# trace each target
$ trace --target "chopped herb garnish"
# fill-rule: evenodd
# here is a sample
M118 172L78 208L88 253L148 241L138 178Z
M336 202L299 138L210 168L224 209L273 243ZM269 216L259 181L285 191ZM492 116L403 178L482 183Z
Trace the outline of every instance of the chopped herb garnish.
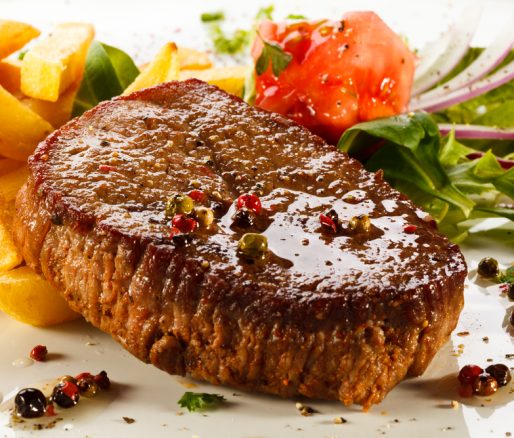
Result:
M22 50L24 51L19 52L18 56L18 60L23 60L27 52L27 50Z
M261 8L256 14L252 28L248 30L244 29L237 29L231 34L226 33L222 28L219 22L224 20L225 16L222 11L210 13L205 13L201 15L201 20L208 25L209 32L213 43L214 48L218 53L223 54L235 55L244 51L250 44L254 36L257 29L257 22L263 19L272 19L272 14L275 6L271 5L270 6Z
M510 266L505 272L505 273L500 275L500 281L504 283L513 284L514 284L514 266Z
M211 36L215 50L219 53L229 54L233 55L241 52L249 45L250 39L250 32L242 29L237 29L233 34L229 35L226 34L219 25L213 24L210 30Z
M255 20L258 21L264 19L272 20L273 18L274 6L273 4L266 7L264 7L260 8L256 15Z
M188 411L193 412L207 409L213 407L226 400L224 396L216 394L202 393L185 392L181 398L178 402L179 406L188 409Z
M204 22L210 22L221 21L225 19L225 14L221 11L216 11L218 12L213 12L205 13L201 14L201 21Z
M307 17L301 14L289 14L286 18L286 19L295 20L303 20L307 19Z
M284 51L280 45L274 42L267 42L263 40L263 49L256 63L255 67L257 75L262 75L267 70L270 63L271 62L272 71L274 76L278 77L281 73L290 63L292 59L292 55Z

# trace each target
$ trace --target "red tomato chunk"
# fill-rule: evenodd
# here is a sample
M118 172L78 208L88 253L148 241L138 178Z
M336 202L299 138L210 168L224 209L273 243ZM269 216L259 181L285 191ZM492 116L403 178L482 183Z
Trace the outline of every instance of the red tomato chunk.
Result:
M286 115L332 143L336 143L344 130L359 122L395 115L405 111L409 100L416 58L401 38L396 34L373 12L352 12L344 15L341 21L322 20L313 22L277 23L266 21L260 24L259 33L264 41L277 43L286 52L292 55L293 59L277 78L273 75L270 64L266 72L256 78L256 105L260 107ZM261 38L257 38L251 53L256 61L260 57L263 45Z

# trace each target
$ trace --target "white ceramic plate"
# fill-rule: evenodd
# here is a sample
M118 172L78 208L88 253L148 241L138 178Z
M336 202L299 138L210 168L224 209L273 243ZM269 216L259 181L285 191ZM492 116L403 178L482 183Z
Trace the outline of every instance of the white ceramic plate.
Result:
M514 236L506 227L486 236L479 225L476 234L462 246L471 271L465 291L466 303L459 325L451 339L438 354L423 377L405 381L392 391L383 403L365 414L357 407L346 408L336 402L306 402L320 412L310 417L298 415L294 401L264 395L236 392L228 388L211 386L168 375L133 358L109 337L82 321L72 323L49 329L37 329L19 323L0 313L0 412L0 437L20 437L38 435L50 437L193 437L367 437L384 435L398 437L502 437L514 432L514 385L507 386L490 399L458 399L455 375L465 363L488 364L487 359L514 366L505 356L514 353L514 333L506 323L506 317L513 307L495 285L476 281L475 267L483 256L494 256L505 266L513 261ZM73 1L43 2L23 0L0 0L0 15L4 18L16 18L48 28L55 22L75 20L90 21L96 25L99 39L127 50L140 61L148 60L161 43L170 39L186 45L204 47L208 41L198 19L200 12L224 9L229 17L229 26L247 26L259 5L260 1L172 2L147 1L143 2ZM11 429L6 409L18 389L31 385L43 385L58 376L86 371L97 372L106 369L115 383L111 391L92 401L87 400L67 412L53 429L33 432L31 422ZM293 13L303 13L311 17L338 16L347 9L374 9L393 27L406 35L414 46L422 46L426 41L437 37L468 2L350 1L299 1L277 4L277 17ZM485 44L494 38L494 31L506 22L514 10L512 1L486 1L481 28L475 42ZM186 390L221 393L230 401L219 409L202 414L188 413L178 407L177 401ZM47 345L51 353L50 361L24 367L16 366L37 343ZM333 419L340 416L347 420L347 424L334 424ZM450 400L460 401L457 409L450 408ZM122 417L135 418L135 423L127 424ZM463 338L456 333L465 331L471 333Z

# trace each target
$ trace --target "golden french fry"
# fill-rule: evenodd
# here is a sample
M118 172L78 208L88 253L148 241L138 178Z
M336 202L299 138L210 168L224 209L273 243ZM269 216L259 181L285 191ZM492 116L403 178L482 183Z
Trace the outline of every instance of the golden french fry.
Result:
M203 70L182 70L180 73L180 80L183 80L191 78L196 78L217 86L227 92L235 95L241 97L242 95L245 79L249 69L247 66L230 66L228 67L215 67Z
M81 23L64 23L57 26L51 34L34 45L26 54L22 62L21 75L21 91L27 96L56 103L60 94L67 90L70 86L79 82L82 76L86 57L89 46L94 36L94 29L92 25Z
M195 70L206 69L212 67L212 63L208 54L194 49L182 47L178 47L178 51L179 65L181 70Z
M74 101L77 90L75 86L62 93L56 102L51 102L26 96L20 93L15 96L20 100L20 102L29 108L51 124L54 128L58 128L68 121L70 120Z
M33 152L37 144L49 134L53 131L52 125L24 105L17 99L0 86L0 155L5 157L23 161Z
M21 61L17 59L7 59L0 61L0 86L4 87L8 91L11 93L15 93L19 91L20 87L21 73Z
M8 203L15 200L17 194L22 185L27 181L28 175L28 170L26 166L23 166L4 175L0 176L0 198L3 202L1 203Z
M12 269L21 264L23 260L21 255L14 244L10 231L10 227L8 228L0 219L0 273Z
M6 159L0 159L0 177L16 169L17 169L23 165L23 162L17 161L18 160Z
M129 94L135 91L157 85L161 83L179 79L179 62L177 48L174 43L166 43L144 70L137 76L133 83L129 85L123 94Z
M28 266L24 266L4 273L0 273L0 308L6 313L22 322L36 326L50 326L75 319L80 316L72 311L68 306L57 290L53 287L43 278L35 273Z
M7 20L0 20L0 59L5 58L11 54L22 48L31 40L37 37L40 33L37 29L27 24L19 22Z

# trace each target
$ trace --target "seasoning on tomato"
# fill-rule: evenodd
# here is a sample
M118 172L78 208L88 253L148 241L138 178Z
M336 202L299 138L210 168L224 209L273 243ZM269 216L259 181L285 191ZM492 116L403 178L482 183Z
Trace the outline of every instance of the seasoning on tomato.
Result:
M278 23L267 21L262 22L251 52L256 63L255 102L257 106L286 115L332 143L336 143L344 130L359 122L401 113L406 110L410 95L416 59L400 36L396 34L374 12L349 12L339 21L323 20L310 22Z

